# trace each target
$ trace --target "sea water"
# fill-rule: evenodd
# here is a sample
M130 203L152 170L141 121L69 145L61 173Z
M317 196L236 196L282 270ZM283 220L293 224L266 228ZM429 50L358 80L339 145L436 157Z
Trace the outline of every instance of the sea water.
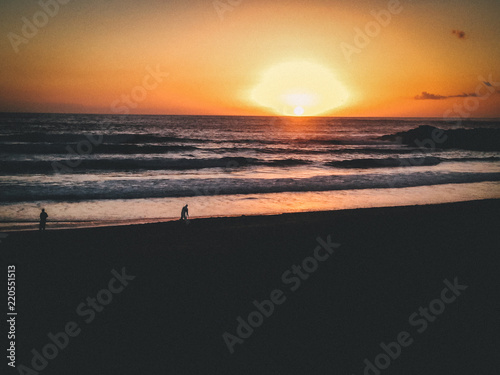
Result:
M493 198L500 198L500 152L462 149L441 149L437 143L434 147L403 144L399 139L386 140L380 137L428 125L447 130L457 126L441 119L260 117L181 116L30 114L0 114L0 229L33 229L41 208L45 208L49 215L50 227L88 226L172 220L179 218L182 206L188 203L190 217L230 216L437 203ZM466 120L460 126L467 129L500 129L500 120Z

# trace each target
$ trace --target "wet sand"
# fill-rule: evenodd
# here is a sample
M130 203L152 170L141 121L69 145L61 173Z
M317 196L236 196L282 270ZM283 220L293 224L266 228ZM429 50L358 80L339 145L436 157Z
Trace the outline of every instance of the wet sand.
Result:
M56 355L48 346L44 353L55 358L36 362L44 374L322 374L407 374L483 374L496 372L500 342L498 332L500 248L500 199L437 205L365 209L308 213L191 220L189 226L179 222L57 231L12 233L0 243L4 273L10 263L16 266L16 362L32 369L33 349L43 355L43 349L51 340L48 335L64 331L68 322L71 336L61 335ZM381 346L381 341L394 351L391 358ZM8 373L19 373L7 366L8 359L4 358ZM245 322L238 332L238 316ZM4 291L7 277L5 273L1 282ZM265 310L259 314L254 301ZM450 284L467 286L453 289Z

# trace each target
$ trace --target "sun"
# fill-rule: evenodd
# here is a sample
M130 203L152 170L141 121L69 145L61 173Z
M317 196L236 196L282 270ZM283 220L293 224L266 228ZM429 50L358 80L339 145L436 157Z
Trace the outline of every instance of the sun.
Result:
M304 114L304 111L303 107L299 106L297 106L294 110L294 114L298 116L300 116Z
M349 93L330 70L319 64L311 62L288 62L273 66L264 73L259 83L251 93L252 100L261 106L269 108L277 114L289 116L315 116L332 110L343 105L347 100Z

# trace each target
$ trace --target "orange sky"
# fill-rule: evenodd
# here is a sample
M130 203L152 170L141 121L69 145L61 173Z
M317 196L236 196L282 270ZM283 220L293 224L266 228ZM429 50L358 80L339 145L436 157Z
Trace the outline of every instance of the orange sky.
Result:
M213 1L207 0L162 1L102 0L47 2L53 15L44 17L37 2L7 0L0 5L2 36L0 54L0 111L45 112L263 115L279 113L290 89L300 97L313 97L325 104L319 114L335 116L391 116L440 117L445 116L500 117L500 21L500 2L496 0L387 1L295 0L282 1L236 0ZM296 63L299 70L270 78L268 73L273 67ZM23 18L40 23L34 35L23 35ZM261 99L255 101L254 92L267 75L269 82ZM336 81L313 79L315 67ZM307 99L304 105L295 103L290 107L302 106L306 115L312 110ZM364 40L354 40L358 30L370 33ZM371 12L382 12L386 18L377 21ZM316 86L304 87L304 82L317 82ZM345 98L338 95L339 89L345 90Z

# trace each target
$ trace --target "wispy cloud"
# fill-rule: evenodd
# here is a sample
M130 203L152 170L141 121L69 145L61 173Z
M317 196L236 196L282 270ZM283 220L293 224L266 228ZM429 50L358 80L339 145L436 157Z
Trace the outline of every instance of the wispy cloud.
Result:
M466 33L464 31L460 30L452 30L452 34L453 34L459 38L460 39L466 39Z
M475 93L464 93L456 95L450 95L446 96L438 94L434 94L424 91L419 95L417 95L413 98L416 100L439 100L451 98L461 98L472 97L476 97L479 96Z
M443 96L429 93L424 91L420 95L416 95L415 98L415 100L437 100L444 99L447 97Z

